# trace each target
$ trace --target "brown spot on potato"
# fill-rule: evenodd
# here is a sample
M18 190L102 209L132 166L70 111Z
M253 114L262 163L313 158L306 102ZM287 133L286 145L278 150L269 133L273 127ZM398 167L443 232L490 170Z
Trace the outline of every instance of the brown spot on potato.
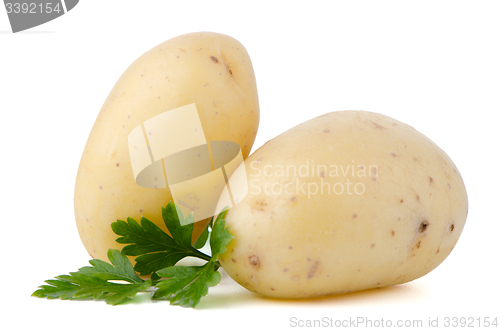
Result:
M288 246L289 251L290 250L293 249L293 246Z
M429 225L429 223L425 220L423 221L422 221L419 227L419 232L421 233L425 232Z
M259 257L255 255L252 255L248 257L248 260L250 264L253 268L258 269L260 266L260 261Z
M431 186L433 182L433 178L431 177L429 177L429 183Z
M331 131L328 129L323 130L324 133L328 133Z
M288 270L288 268L283 268L283 272L287 272Z
M350 216L354 219L358 217L358 214L355 213Z
M375 243L372 243L370 247L373 248L376 246Z
M116 164L116 167L119 167L120 165L120 163L118 161Z
M421 241L418 241L418 244L417 242L416 246L417 250L419 247L420 249Z
M233 258L230 260L234 263L237 263L237 261Z
M394 237L395 235L395 231L393 230L391 230L391 236Z
M316 270L317 272L317 268L319 264L319 263L317 260L311 267L309 270L307 277L309 279L313 277L314 277Z
M296 197L295 196L291 198L290 201L294 202L295 200L296 202Z
M275 289L271 287L270 286L270 290L275 291Z
M455 227L453 223L452 223L449 228L449 231L452 232L453 232Z
M451 187L450 183L447 183L448 188L451 189Z
M102 190L103 189L101 185L99 185L99 190Z
M392 152L389 154L393 157L397 157L398 155L393 152Z
M416 195L416 200L419 201L420 201L420 196L418 195Z
M261 162L263 159L264 158L260 157L257 159L257 162Z
M402 199L401 198L400 203L403 203L405 201Z
M144 211L141 209L139 209L139 212L142 213Z
M320 173L320 177L325 178L326 174L324 171L321 171Z
M218 59L214 56L210 56L210 58L214 63L218 63L219 62Z

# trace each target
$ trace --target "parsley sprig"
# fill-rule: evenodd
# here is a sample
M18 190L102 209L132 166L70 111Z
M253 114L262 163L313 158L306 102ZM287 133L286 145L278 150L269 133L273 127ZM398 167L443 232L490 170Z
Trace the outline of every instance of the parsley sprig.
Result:
M213 219L209 223L195 243L191 246L191 240L194 224L191 213L185 219L179 208L171 201L162 211L163 220L171 236L143 216L139 223L130 217L126 221L118 220L111 224L113 231L120 236L116 241L126 245L122 250L110 249L107 255L110 263L95 258L88 262L92 265L81 268L77 271L45 281L46 285L41 285L31 296L53 299L104 299L106 303L114 305L128 302L139 292L154 291L152 299L169 300L171 304L194 308L203 296L208 295L208 288L217 285L220 281L218 255L224 253L227 245L233 237L225 227L225 216L227 209L222 210L214 222L209 236L209 228ZM187 256L196 257L208 262L202 266L175 266L177 262ZM199 251L206 243L210 236L211 256ZM137 256L133 267L127 256ZM143 276L151 275L147 281L137 275Z

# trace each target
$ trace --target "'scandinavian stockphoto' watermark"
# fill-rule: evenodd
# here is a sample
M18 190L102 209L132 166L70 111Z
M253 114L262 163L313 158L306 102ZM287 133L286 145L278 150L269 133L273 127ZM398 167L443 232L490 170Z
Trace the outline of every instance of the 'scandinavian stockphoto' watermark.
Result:
M250 194L255 194L278 195L283 193L291 195L298 194L306 195L310 198L317 194L332 194L339 195L343 194L354 195L361 195L366 191L366 187L362 180L364 178L371 178L375 181L379 173L377 165L372 165L356 164L354 160L349 165L337 164L315 164L314 160L308 160L303 164L298 165L294 164L283 165L279 164L268 164L263 167L259 167L260 161L258 160L250 163ZM275 178L279 180L271 182L267 180L271 178ZM303 180L306 178L310 180Z

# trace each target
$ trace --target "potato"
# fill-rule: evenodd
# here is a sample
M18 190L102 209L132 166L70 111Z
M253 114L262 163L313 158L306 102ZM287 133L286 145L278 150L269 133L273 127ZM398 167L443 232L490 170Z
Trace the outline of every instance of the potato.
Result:
M241 202L228 211L226 223L234 238L220 258L221 265L234 280L249 290L266 296L284 298L302 298L341 293L405 283L422 276L434 269L449 255L464 228L468 207L467 196L463 181L455 165L439 147L412 127L380 114L362 111L344 111L329 113L296 126L266 143L245 161L249 192Z
M107 98L97 118L84 149L77 175L74 200L76 222L82 242L92 257L107 260L106 252L110 248L120 249L124 246L115 242L116 236L109 225L118 219L130 217L139 220L142 215L166 230L161 217L161 210L172 198L170 188L145 188L136 184L129 154L128 137L131 131L145 121L167 111L195 103L207 141L230 141L240 145L244 159L248 156L255 138L259 121L259 108L255 77L250 59L243 45L231 37L215 33L202 32L183 35L164 42L139 57L121 76ZM200 232L201 226L195 226L195 231Z

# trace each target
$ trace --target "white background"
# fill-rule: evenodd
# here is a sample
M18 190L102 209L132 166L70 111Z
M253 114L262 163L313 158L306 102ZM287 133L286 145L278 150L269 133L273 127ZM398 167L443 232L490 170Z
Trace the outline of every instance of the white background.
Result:
M111 1L85 0L63 17L21 33L12 34L4 8L0 7L0 120L1 126L0 199L1 291L2 305L0 325L14 323L9 329L25 330L29 327L49 327L54 330L120 330L215 329L236 328L243 330L290 329L290 317L304 319L368 317L375 320L422 319L427 326L428 318L463 317L499 317L499 195L500 29L500 1L306 1L301 2L241 1ZM225 275L220 285L212 289L195 310L170 306L167 302L152 303L143 295L135 303L113 307L101 302L74 302L33 298L29 295L45 280L87 265L89 257L79 239L73 215L73 191L77 168L86 140L102 104L121 73L141 54L160 43L177 35L197 31L210 31L228 34L240 41L248 50L256 72L261 112L261 122L253 150L287 129L326 112L350 109L380 112L411 125L437 143L455 162L466 184L470 207L465 229L457 245L445 262L430 274L405 285L313 300L291 301L267 299L248 292Z

